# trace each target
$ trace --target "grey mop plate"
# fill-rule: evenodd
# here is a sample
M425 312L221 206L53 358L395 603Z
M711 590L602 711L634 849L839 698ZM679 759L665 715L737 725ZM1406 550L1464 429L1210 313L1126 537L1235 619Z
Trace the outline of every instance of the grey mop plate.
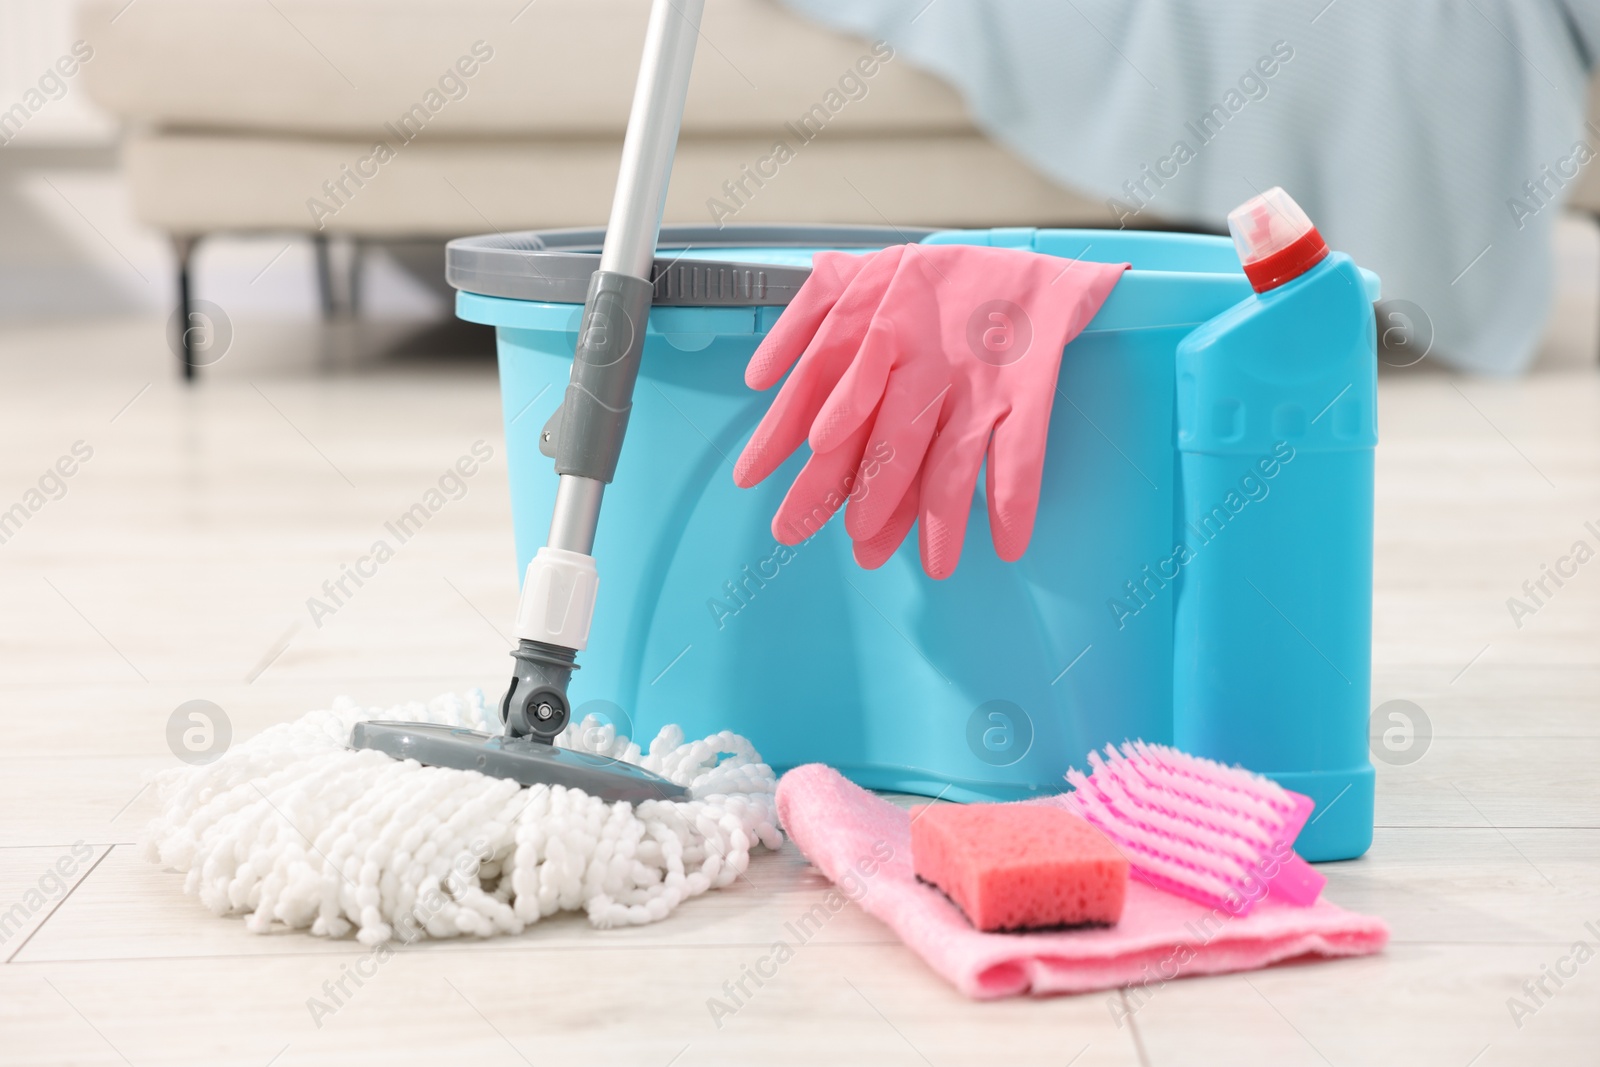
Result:
M429 766L476 771L529 786L542 783L577 789L610 803L618 801L637 803L649 800L686 800L688 790L639 766L604 756L578 752L535 741L434 724L365 720L354 725L350 747L372 749L401 760L412 759Z

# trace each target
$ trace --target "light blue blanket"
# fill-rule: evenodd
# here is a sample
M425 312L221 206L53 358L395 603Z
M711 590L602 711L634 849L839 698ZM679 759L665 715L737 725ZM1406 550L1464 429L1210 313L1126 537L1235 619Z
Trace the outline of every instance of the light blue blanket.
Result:
M964 95L979 126L1055 179L1106 200L1106 223L1177 219L1221 225L1227 211L1258 191L1280 184L1306 209L1330 243L1382 277L1386 297L1411 301L1432 321L1434 357L1480 372L1509 375L1527 368L1540 337L1552 291L1551 233L1560 205L1600 146L1600 129L1585 127L1584 103L1593 47L1600 46L1600 0L783 0L796 11L844 31L887 41L908 60L943 77Z

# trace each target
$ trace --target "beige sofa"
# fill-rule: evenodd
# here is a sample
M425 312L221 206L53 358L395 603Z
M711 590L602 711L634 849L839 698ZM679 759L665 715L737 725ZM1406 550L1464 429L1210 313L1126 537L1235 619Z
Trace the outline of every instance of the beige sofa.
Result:
M195 240L218 232L291 231L317 237L325 268L327 236L382 240L597 224L607 216L649 0L397 0L391 3L316 0L88 0L80 11L80 35L95 49L81 76L94 100L127 123L124 163L139 218L173 236L184 278ZM763 221L993 225L1100 220L1098 206L1053 184L977 132L953 91L884 50L812 26L766 0L709 0L666 212L668 222ZM777 141L788 142L792 158L772 159Z
M142 218L172 232L202 233L225 228L306 229L313 220L306 201L325 196L322 185L366 156L376 139L390 143L395 156L336 213L320 219L328 232L450 234L493 228L593 224L606 214L642 40L648 0L571 0L360 3L305 0L141 0L112 22L127 0L91 0L82 16L82 34L96 50L83 72L91 95L130 124L126 163ZM795 144L795 158L751 200L739 219L859 222L997 223L1082 216L1094 207L1048 182L977 133L953 91L901 61L877 61L871 77L855 70L872 45L815 28L766 0L709 0L667 211L670 221L707 221L707 203L784 138ZM847 74L859 76L861 99L847 99L814 141L803 145L786 129L816 108ZM431 91L437 111L419 119Z
M327 237L372 241L597 224L607 213L650 0L137 0L84 0L79 33L94 49L80 76L94 99L127 123L124 162L138 216L173 237L186 301L194 241L217 232L288 231L316 240L327 293ZM665 215L668 221L817 222L977 226L1115 223L1104 204L1057 186L977 131L954 91L884 49L816 27L767 0L709 0ZM1577 202L1600 207L1600 181L1590 172Z

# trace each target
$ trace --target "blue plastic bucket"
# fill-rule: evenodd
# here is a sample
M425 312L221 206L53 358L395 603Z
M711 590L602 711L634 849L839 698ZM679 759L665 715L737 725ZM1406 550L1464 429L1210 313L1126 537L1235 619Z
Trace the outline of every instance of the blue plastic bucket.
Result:
M641 739L674 722L694 737L728 729L747 736L776 769L821 760L864 786L962 799L1019 798L1064 789L1063 772L1094 749L1130 738L1173 740L1173 598L1155 599L1130 626L1106 606L1151 561L1169 554L1181 510L1174 431L1176 346L1193 328L1253 295L1232 247L1224 238L1151 232L998 230L918 234L928 241L1019 247L1066 257L1133 264L1085 332L1066 348L1051 424L1040 509L1030 550L1015 564L994 556L980 484L960 567L942 583L922 574L914 534L881 570L860 569L839 521L792 549L775 542L769 523L804 456L752 491L734 486L731 467L772 398L744 386L744 366L782 308L760 305L760 267L736 286L754 306L655 306L621 463L605 499L595 550L601 581L590 643L571 686L576 711L621 708ZM580 286L558 301L484 295L496 288L456 276L460 317L496 327L519 574L546 537L557 482L538 440L567 383L582 299ZM782 266L808 263L812 249L790 243L661 254Z

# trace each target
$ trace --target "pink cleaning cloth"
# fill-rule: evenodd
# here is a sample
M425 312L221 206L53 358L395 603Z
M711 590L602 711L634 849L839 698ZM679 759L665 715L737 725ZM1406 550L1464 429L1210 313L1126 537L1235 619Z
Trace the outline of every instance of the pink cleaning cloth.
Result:
M1246 971L1300 956L1344 957L1376 953L1387 943L1388 929L1381 919L1348 912L1322 899L1307 908L1281 903L1269 896L1246 917L1236 917L1130 880L1122 918L1114 927L1054 932L984 933L973 928L957 907L936 888L916 881L911 857L911 814L851 783L831 767L813 763L789 771L779 782L776 799L781 822L805 857L869 913L883 921L933 969L973 999L989 999L1021 994L1077 993L1135 985L1158 985L1175 977Z

